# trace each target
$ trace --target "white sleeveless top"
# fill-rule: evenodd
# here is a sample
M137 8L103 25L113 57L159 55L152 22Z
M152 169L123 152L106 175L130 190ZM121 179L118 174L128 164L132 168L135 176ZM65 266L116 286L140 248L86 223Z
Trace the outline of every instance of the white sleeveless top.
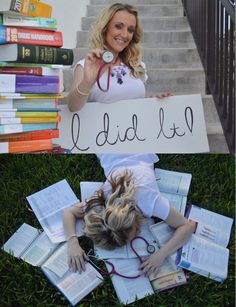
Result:
M168 199L162 196L159 190L155 176L154 169L154 163L159 161L159 157L154 154L96 154L99 159L102 167L107 178L112 174L113 175L117 172L119 173L124 171L126 168L132 172L136 188L134 196L138 206L141 210L145 216L149 217L154 216L166 221L170 211L170 205ZM110 188L110 185L108 181L106 181L103 187L109 192Z
M130 68L125 65L121 63L120 65L114 66L111 70L110 82L110 86L108 92L102 92L99 88L96 82L91 89L90 94L88 98L88 102L95 102L110 103L121 100L141 98L145 98L145 94L146 94L144 82L147 80L147 76L145 76L145 80L132 76ZM100 84L102 88L107 89L107 83L108 71L106 70L100 79ZM78 65L84 67L85 59L78 61L75 67ZM142 64L145 69L144 62Z

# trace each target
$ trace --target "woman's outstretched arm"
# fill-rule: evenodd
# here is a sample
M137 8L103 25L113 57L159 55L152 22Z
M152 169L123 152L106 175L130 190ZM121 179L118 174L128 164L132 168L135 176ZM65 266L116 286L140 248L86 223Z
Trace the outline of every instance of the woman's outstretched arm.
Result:
M171 207L169 214L165 222L170 226L176 229L173 235L170 240L155 253L152 255L145 261L141 264L140 268L144 274L158 273L157 272L167 257L176 251L185 244L195 230L196 225L195 222L190 222L181 214Z

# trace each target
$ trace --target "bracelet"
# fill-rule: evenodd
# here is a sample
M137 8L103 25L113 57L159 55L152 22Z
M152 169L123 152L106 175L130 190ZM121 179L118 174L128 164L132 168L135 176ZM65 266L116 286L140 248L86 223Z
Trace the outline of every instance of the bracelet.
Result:
M89 92L87 93L80 91L79 87L77 86L76 88L78 93L83 96L89 96L90 93Z
M67 240L68 242L71 238L76 237L77 239L77 235L75 234L73 234L67 238Z

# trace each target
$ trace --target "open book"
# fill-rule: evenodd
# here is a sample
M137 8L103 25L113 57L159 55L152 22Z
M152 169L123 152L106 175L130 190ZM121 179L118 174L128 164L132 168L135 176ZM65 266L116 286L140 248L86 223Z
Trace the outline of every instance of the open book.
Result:
M178 254L177 261L178 265L184 268L217 281L222 282L226 279L228 272L229 250L225 247L228 245L233 221L233 219L210 211L199 207L195 205L192 205L186 214L188 219L197 222L196 233L192 235L190 240L184 246Z
M143 298L154 293L154 291L161 291L181 285L185 284L187 282L183 270L175 265L175 257L174 260L167 259L156 275L150 275L149 277L141 276L135 279L126 279L113 274L111 278L114 288L121 303L126 304L132 303L137 299ZM118 272L124 275L131 276L135 276L139 274L140 263L130 245L131 244L126 244L125 246L117 248L113 250L106 250L96 246L94 248L95 252L100 259L109 259L109 262L113 263ZM95 191L101 188L102 182L81 182L80 185L82 201L94 195ZM149 229L154 222L153 219L147 219L147 222L141 226L139 235L147 240L149 244L153 245L157 251L159 249L158 244ZM134 247L140 256L145 258L150 255L147 251L146 243L141 240L136 240L134 243ZM106 264L108 271L111 269L110 265Z
M52 242L56 243L65 241L66 239L64 232L63 225L63 214L64 210L73 205L80 202L74 193L66 180L64 179L46 188L27 197L29 203L36 216L42 227ZM76 227L76 232L78 236L82 235L81 229L82 225L82 221L78 220Z
M47 236L45 232L42 232L35 228L29 225L24 223L10 238L3 246L2 249L27 262L35 266L41 267L42 271L53 285L57 287L73 306L100 284L103 279L99 272L89 263L86 263L86 271L79 274L78 272L74 273L70 271L67 262L67 243L58 244L52 243Z
M188 173L184 173L180 172L165 170L159 168L155 168L155 174L158 186L161 193L161 194L169 200L171 207L175 208L176 210L184 215L186 207L187 201L187 197L191 181L192 175Z

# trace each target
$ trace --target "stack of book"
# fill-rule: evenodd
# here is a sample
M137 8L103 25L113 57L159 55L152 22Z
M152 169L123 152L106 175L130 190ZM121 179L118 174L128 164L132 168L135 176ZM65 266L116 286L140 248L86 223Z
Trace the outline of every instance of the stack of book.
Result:
M73 62L73 52L71 49L61 48L63 44L62 32L57 31L57 20L51 17L52 7L47 4L33 0L28 1L22 0L2 0L0 4L0 153L50 152L55 153L60 152L60 146L53 145L53 139L58 138L59 136L58 124L60 120L58 105L58 99L63 97L61 94L63 90L63 65L71 65Z

